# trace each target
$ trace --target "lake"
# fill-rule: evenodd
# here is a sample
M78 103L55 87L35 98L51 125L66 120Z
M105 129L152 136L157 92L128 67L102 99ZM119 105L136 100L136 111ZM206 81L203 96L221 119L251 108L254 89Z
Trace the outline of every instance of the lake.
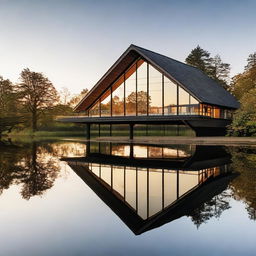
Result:
M187 145L154 145L87 142L71 140L7 141L0 142L0 197L1 255L56 255L205 255L255 255L256 247L256 147L238 147Z

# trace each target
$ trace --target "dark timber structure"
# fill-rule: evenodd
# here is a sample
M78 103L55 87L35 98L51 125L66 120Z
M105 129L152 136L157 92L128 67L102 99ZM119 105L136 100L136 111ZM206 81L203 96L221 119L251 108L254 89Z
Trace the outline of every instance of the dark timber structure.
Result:
M81 116L63 118L59 121L81 123L87 124L87 137L90 138L90 128L91 124L106 124L110 125L119 124L128 124L130 127L130 138L133 139L133 129L135 124L174 125L185 125L194 130L197 136L221 136L226 134L226 127L231 121L233 111L239 108L239 104L235 98L220 85L197 68L191 66L162 55L134 45L131 45L81 101L76 107L75 111L85 115Z

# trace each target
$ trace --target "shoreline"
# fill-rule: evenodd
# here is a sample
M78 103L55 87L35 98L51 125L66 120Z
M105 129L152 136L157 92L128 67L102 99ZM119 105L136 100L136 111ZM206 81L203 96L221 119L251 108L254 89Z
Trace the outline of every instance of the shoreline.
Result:
M167 137L153 137L155 136L149 137L142 136L132 139L132 140L128 138L124 137L105 137L91 138L90 141L93 142L102 142L123 143L146 144L164 145L179 144L205 145L216 145L239 146L244 145L256 146L256 137L187 137L183 136ZM76 139L76 141L81 141L79 138ZM85 140L81 140L85 142L88 140L84 139Z
M138 144L144 144L151 145L149 144L160 145L182 144L203 145L209 145L244 146L256 146L256 137L199 137L177 136L170 137L144 136L136 137L132 140L127 137L123 136L117 136L115 137L97 137L89 139L92 142L103 142L122 143L127 144L131 143ZM80 134L72 134L74 135L69 134L67 135L61 134L61 137L55 134L52 136L43 136L33 135L35 136L27 135L16 135L2 136L2 139L29 140L50 140L54 139L70 141L82 142L86 142L88 141L85 137Z

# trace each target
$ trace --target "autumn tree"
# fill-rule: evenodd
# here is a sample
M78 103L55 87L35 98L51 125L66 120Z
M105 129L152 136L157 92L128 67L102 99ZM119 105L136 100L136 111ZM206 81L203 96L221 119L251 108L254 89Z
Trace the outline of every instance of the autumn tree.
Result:
M31 117L31 126L34 133L37 129L38 121L41 115L47 110L48 110L54 106L58 100L58 96L57 92L55 88L48 78L41 73L31 71L27 68L21 72L20 78L21 82L17 87L17 90L19 93L20 100L26 110L30 113Z
M232 78L231 89L230 89L234 96L240 101L241 107L237 110L235 114L231 125L229 128L229 134L237 136L251 136L256 134L256 111L255 113L256 105L256 65L252 65L248 57L248 62L247 67L250 69L246 69L243 73L237 75ZM248 67L251 66L251 68Z
M133 92L127 96L126 101L126 108L132 109L136 109L136 102L137 104L137 108L138 112L142 114L146 114L147 112L147 104L150 104L151 102L151 97L147 95L148 94L144 91L138 91L136 96L136 92Z
M85 97L88 92L88 89L86 88L82 90L79 94L74 96L75 97L72 97L68 104L72 107L74 107Z

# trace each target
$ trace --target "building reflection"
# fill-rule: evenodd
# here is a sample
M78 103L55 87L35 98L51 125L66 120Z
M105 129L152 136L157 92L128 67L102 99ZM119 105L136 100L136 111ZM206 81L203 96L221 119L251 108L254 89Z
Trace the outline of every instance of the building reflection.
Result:
M214 146L210 147L187 145L174 146L138 145L103 143L92 143L87 145L87 153L85 157L75 158L65 158L69 165L98 196L118 215L135 234L139 234L185 215L194 214L196 209L202 207L202 204L219 194L226 189L229 183L236 175L232 171L229 166L231 157L223 148Z

